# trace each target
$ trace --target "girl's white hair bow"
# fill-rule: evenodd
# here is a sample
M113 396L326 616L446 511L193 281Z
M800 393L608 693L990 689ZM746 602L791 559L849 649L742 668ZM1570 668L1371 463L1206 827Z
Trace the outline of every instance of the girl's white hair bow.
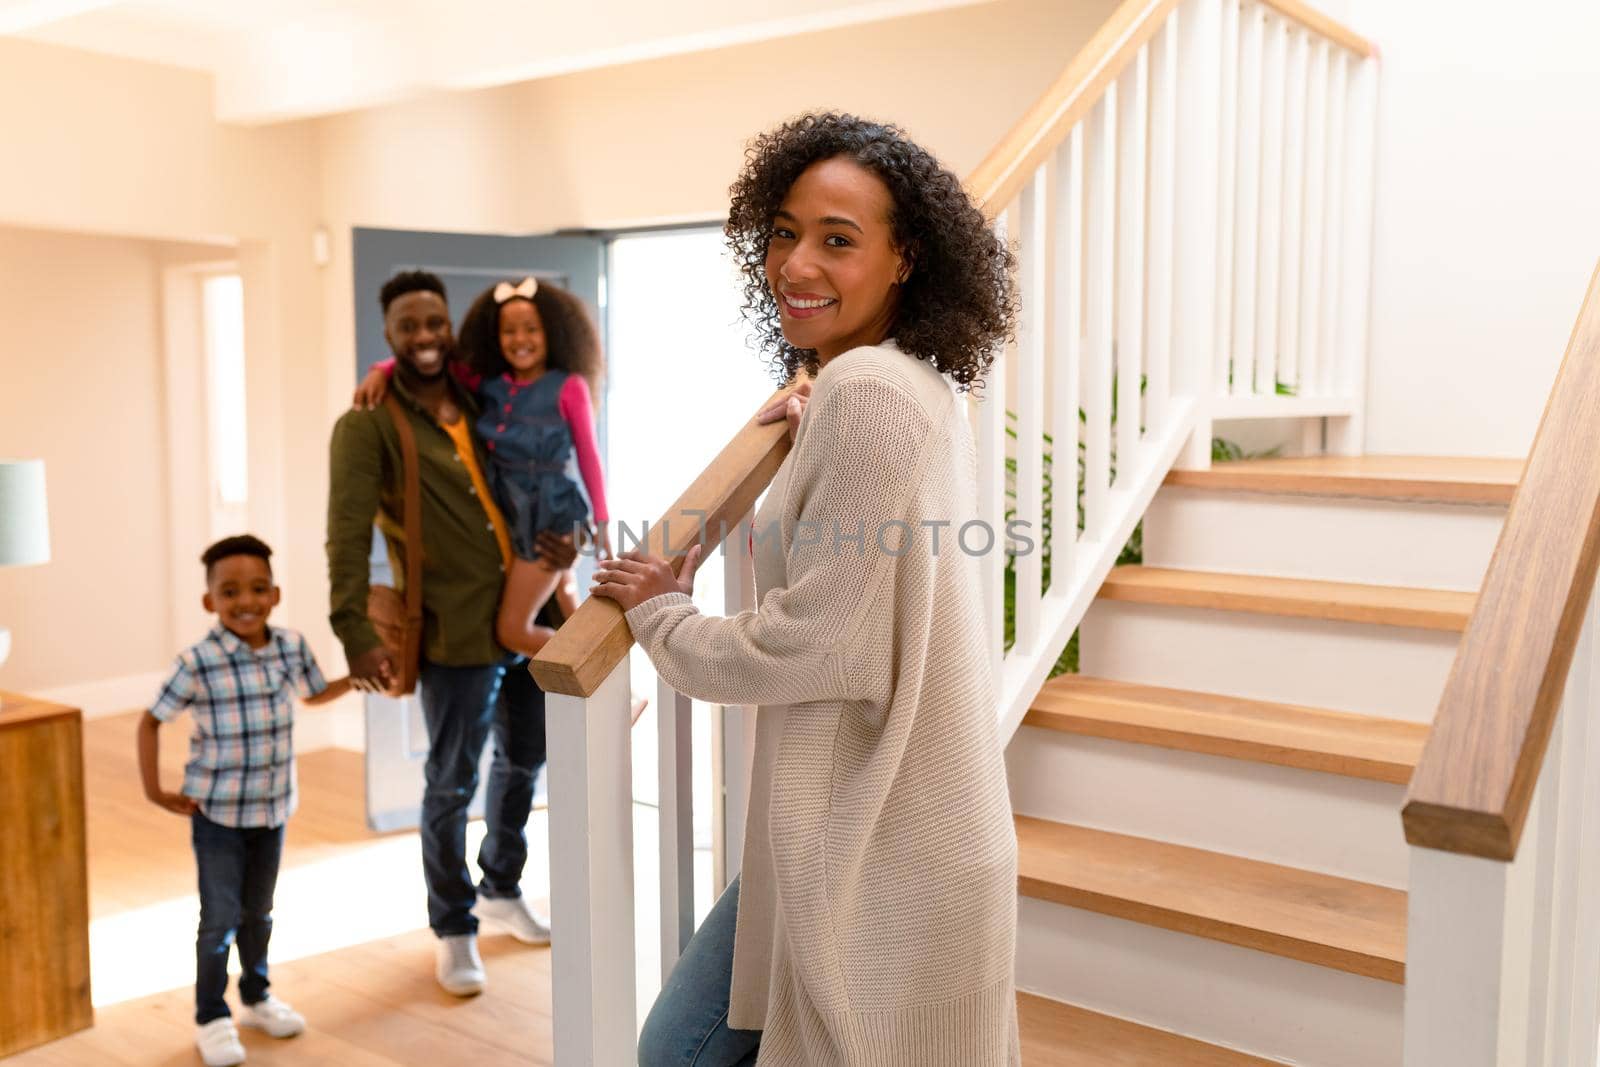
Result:
M508 282L499 282L494 289L494 298L497 304L502 304L515 297L532 300L537 292L538 282L533 276L528 276L515 286Z

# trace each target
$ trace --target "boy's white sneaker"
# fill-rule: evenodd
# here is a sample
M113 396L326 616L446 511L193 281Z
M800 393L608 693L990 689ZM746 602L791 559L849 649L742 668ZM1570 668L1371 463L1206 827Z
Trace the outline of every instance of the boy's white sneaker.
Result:
M251 1005L245 1005L242 1020L244 1024L261 1030L273 1038L286 1038L296 1036L305 1030L305 1019L287 1003L269 994L264 1000Z
M480 920L496 924L511 933L517 940L534 945L549 945L551 938L551 932L547 922L534 912L524 897L487 897L480 895L474 912Z
M438 938L436 952L436 977L441 987L453 995L465 997L482 993L486 986L486 975L477 947L477 939L475 933Z
M245 1050L240 1041L236 1027L231 1018L221 1017L199 1026L196 1035L195 1044L206 1067L234 1067L245 1062Z

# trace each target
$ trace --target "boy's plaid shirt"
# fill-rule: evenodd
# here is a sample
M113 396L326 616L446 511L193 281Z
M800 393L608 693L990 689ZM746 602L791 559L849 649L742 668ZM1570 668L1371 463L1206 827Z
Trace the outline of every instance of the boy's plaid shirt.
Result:
M178 655L173 670L150 711L158 720L169 722L186 709L192 712L194 724L182 793L198 800L201 812L210 820L231 827L273 827L283 824L298 806L292 732L295 693L306 698L322 691L327 684L304 638L294 631L271 627L268 644L257 652L220 624L203 639Z

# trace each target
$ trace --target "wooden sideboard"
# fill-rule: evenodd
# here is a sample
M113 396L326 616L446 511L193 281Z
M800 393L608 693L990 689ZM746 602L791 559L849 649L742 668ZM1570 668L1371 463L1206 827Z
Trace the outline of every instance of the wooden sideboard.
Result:
M90 991L86 850L81 711L0 691L0 1058L91 1026L93 1019Z

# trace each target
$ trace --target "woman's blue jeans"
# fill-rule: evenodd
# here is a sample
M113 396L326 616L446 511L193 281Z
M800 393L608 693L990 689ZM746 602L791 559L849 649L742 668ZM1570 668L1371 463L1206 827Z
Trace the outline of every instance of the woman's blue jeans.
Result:
M757 1062L761 1031L731 1029L727 1024L730 999L734 938L740 885L737 876L714 906L679 959L646 1019L639 1041L639 1067L752 1067Z

